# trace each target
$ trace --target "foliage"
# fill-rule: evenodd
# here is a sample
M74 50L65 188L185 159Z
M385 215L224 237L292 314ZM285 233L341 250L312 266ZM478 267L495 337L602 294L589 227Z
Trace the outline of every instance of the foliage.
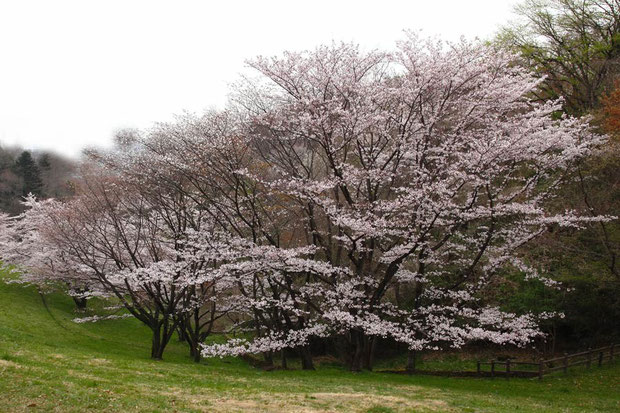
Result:
M517 9L517 14L522 19L511 27L507 27L500 37L502 43L520 53L524 66L532 69L544 78L544 82L536 93L537 97L544 100L562 97L565 101L564 111L576 115L581 115L599 107L601 94L612 85L616 74L620 49L620 3L616 0L526 0Z
M32 194L38 197L42 197L42 189L43 185L39 168L33 159L31 153L28 151L24 151L17 159L15 162L15 167L17 174L21 177L23 182L22 187L21 195L26 196Z
M597 129L609 134L610 140L590 157L581 161L571 177L548 207L558 212L570 208L592 216L603 215L620 216L620 155L618 143L618 92L614 85L618 74L619 2L603 0L554 0L550 1L526 1L517 9L522 21L505 30L501 38L503 45L520 53L518 63L535 72L544 79L535 95L542 100L563 96L566 103L563 109L568 113L589 115L589 122ZM620 221L615 220L587 225L578 233L567 229L550 232L533 244L525 255L528 262L535 262L552 278L562 282L568 291L550 295L540 290L538 298L543 301L553 300L555 308L563 312L566 317L547 326L547 331L553 338L550 342L553 349L556 336L570 344L585 340L592 342L608 341L620 335L618 324L613 322L620 312L618 297L620 290L620 275L618 271L618 259L620 252Z
M23 211L21 200L31 192L38 197L66 198L72 194L71 178L75 171L75 162L52 153L47 153L24 151L17 147L4 148L0 146L0 211L15 215Z

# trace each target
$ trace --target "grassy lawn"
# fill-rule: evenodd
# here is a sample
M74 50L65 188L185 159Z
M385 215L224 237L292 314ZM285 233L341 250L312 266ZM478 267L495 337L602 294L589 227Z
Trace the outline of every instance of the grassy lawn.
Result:
M34 412L145 411L149 412L244 411L357 411L361 412L444 411L464 412L533 411L620 412L620 363L590 369L576 369L565 375L548 376L542 383L535 379L474 379L395 375L368 372L353 374L336 367L321 367L314 373L296 370L267 372L256 369L237 359L209 360L199 365L190 362L185 345L173 341L160 362L149 360L149 331L132 319L105 321L89 324L76 324L70 320L75 317L71 300L61 295L47 295L48 312L36 290L16 285L0 285L0 412Z

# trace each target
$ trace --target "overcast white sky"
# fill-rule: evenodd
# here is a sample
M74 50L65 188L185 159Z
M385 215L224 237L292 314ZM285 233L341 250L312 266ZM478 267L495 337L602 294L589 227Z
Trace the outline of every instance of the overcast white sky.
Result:
M73 156L87 146L108 144L115 130L126 127L148 128L153 122L167 120L184 110L195 112L225 105L228 84L235 81L244 66L244 60L259 55L274 55L286 50L302 50L333 41L355 41L367 48L391 48L404 29L421 29L423 34L455 40L460 36L486 38L509 20L516 0L410 0L340 1L336 0L276 1L191 1L187 0L163 1L114 0L98 1L0 0L0 145L18 144L29 149L50 149Z

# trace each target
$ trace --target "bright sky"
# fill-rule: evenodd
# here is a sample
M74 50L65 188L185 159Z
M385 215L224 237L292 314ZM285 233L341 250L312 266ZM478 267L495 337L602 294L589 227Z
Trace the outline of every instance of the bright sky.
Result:
M98 1L0 0L0 145L18 144L28 149L52 149L67 155L77 155L85 146L108 145L115 130L126 127L147 128L155 121L165 121L184 110L200 112L209 107L222 107L225 103L229 84L237 80L244 67L244 60L259 55L276 55L285 50L302 50L333 41L355 41L367 48L391 48L404 29L422 30L423 35L438 35L443 39L456 40L460 36L486 38L509 20L516 0L380 0L370 1L308 0L304 1L240 0L206 1L102 0Z

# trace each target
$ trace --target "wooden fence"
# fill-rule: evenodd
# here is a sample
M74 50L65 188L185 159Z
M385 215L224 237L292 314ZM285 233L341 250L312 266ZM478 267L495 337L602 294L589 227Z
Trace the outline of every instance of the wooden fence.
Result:
M565 354L562 356L536 362L513 361L509 359L505 361L493 360L489 362L477 361L477 375L491 377L501 376L506 378L515 377L537 377L542 380L544 375L561 370L566 373L569 367L584 365L589 369L594 362L600 367L605 361L610 362L614 360L615 344L612 345L571 354ZM484 367L490 366L489 371Z

